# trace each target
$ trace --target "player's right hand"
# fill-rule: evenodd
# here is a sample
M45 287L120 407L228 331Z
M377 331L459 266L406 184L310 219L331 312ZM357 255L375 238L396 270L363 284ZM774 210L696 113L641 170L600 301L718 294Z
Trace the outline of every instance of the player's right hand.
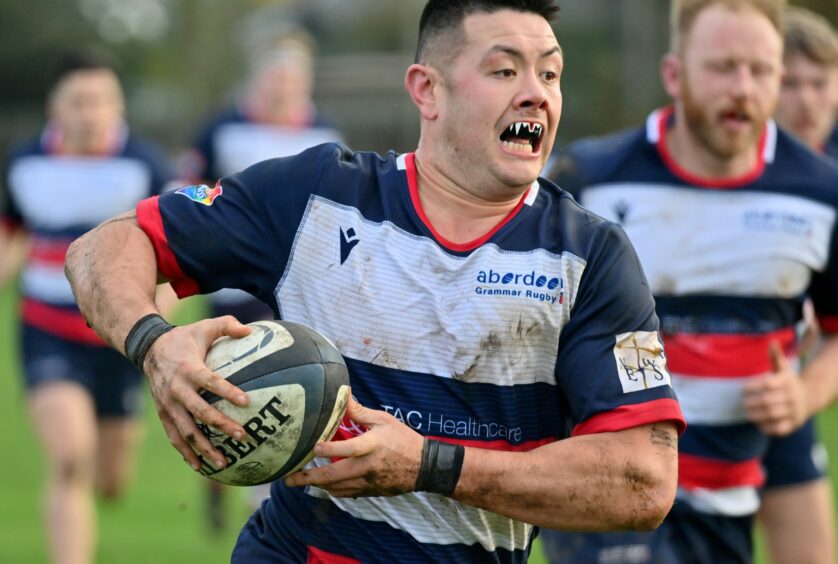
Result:
M244 438L244 428L207 403L199 394L199 390L204 389L239 406L247 406L248 399L243 391L209 369L204 362L208 351L216 339L225 336L236 338L245 337L252 330L231 316L224 316L177 327L164 334L153 343L144 361L143 371L147 377L158 415L171 443L196 471L202 466L198 454L218 468L226 467L226 460L199 430L193 417L237 439Z

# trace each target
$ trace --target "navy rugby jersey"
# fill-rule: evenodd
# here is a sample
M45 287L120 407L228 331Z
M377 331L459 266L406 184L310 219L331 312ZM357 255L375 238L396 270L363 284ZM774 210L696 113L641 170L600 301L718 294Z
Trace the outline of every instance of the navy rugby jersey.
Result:
M838 125L833 130L831 135L826 141L823 148L823 153L829 157L838 160Z
M756 490L764 481L760 460L769 439L746 420L741 388L751 378L770 372L769 342L778 341L789 358L796 362L796 325L802 318L802 302L810 292L822 327L830 333L838 330L838 239L836 235L836 208L838 204L838 170L769 122L761 138L757 167L743 177L717 183L693 176L679 167L668 152L664 140L673 115L670 108L652 113L645 128L574 144L558 160L551 177L576 196L584 207L623 226L638 254L654 295L673 383L689 426L680 442L679 497L708 513L739 515L751 514L759 507Z
M418 195L413 155L354 153L334 143L314 148L294 157L266 161L222 181L214 188L189 187L140 203L137 218L155 247L159 268L181 296L229 287L244 289L272 305L280 318L307 324L329 337L346 357L353 393L363 405L387 411L423 435L468 446L523 452L572 435L615 431L667 419L682 425L682 416L669 381L651 294L633 251L619 227L582 210L570 197L548 182L535 183L507 218L485 236L468 244L452 244L437 234L424 216ZM369 561L526 562L534 527L430 493L419 492L393 497L334 499L318 488L289 490L281 481L273 485L274 519L285 521L282 531L299 531L299 543L313 556L328 554ZM344 420L337 439L350 437L364 431Z
M76 305L70 285L64 274L64 259L71 242L104 220L133 209L140 200L161 192L165 183L171 180L170 167L157 148L130 135L125 127L121 130L111 151L107 154L88 156L64 154L54 130L48 126L41 137L23 144L12 153L8 162L5 177L6 196L2 217L11 228L24 228L30 236L30 249L21 275L22 318L25 323L68 340L104 346L104 342L86 324Z
M325 121L315 115L311 122L297 127L260 123L251 119L243 109L236 107L222 113L201 133L193 149L184 161L185 175L197 183L204 182L211 184L223 177L230 176L254 164L271 158L291 156L311 147L328 142L341 142L341 135ZM216 303L232 305L242 303L253 298L244 292L232 289L224 289L213 294L212 298Z

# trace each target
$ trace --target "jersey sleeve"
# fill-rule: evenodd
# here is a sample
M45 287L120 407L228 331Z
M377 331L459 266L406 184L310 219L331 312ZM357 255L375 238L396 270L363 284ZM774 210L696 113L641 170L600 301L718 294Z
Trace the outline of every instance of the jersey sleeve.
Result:
M659 421L674 421L682 432L685 423L667 371L665 353L658 333L659 325L652 296L637 256L621 228L608 222L601 221L592 224L591 228L602 232L593 238L591 252L579 284L579 288L569 321L561 333L557 366L557 379L572 413L573 435L617 431Z
M23 226L23 217L16 203L11 189L10 174L12 164L17 157L17 154L11 154L4 162L2 166L2 178L0 182L0 227L11 231Z
M810 293L820 325L824 332L838 335L838 294L836 290L838 286L838 225L834 225L830 245L828 262L824 270L814 274L810 289Z
M235 288L245 290L266 303L274 303L273 290L283 271L290 255L296 230L304 214L311 194L315 192L327 161L338 150L336 146L325 145L288 158L273 159L259 163L234 176L222 179L212 188L205 185L188 186L142 201L137 208L138 222L154 246L159 271L172 281L172 286L180 297L201 293L209 293L222 288Z

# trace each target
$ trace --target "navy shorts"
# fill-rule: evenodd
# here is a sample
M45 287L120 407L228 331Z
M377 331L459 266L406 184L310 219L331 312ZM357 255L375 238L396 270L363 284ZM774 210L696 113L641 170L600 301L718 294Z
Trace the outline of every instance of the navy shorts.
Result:
M142 375L125 357L110 347L90 345L68 341L36 328L23 324L21 333L25 384L28 391L44 383L59 381L69 381L77 383L89 392L93 399L97 415L103 417L130 417L138 414L142 406Z
M793 485L814 481L819 479L826 475L827 467L827 454L824 445L818 441L814 420L809 420L800 429L785 437L772 439L767 452L763 459L763 464L767 477L765 488L768 489Z
M541 531L542 546L549 562L553 564L602 563L621 564L750 564L753 559L752 531L753 517L730 517L696 512L686 503L678 502L673 507L663 524L654 532L574 533L546 530Z

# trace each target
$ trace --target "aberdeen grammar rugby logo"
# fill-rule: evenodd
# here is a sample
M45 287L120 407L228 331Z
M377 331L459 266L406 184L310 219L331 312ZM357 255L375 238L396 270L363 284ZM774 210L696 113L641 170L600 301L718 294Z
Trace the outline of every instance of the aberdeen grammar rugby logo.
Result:
M214 188L210 189L208 186L203 184L186 186L176 190L176 193L186 196L193 201L207 206L211 206L216 198L220 196L223 192L221 184L217 183Z
M546 276L535 271L519 272L504 272L491 270L486 271L482 270L477 273L475 293L482 296L504 296L533 299L538 301L561 305L564 303L565 282L561 276Z

